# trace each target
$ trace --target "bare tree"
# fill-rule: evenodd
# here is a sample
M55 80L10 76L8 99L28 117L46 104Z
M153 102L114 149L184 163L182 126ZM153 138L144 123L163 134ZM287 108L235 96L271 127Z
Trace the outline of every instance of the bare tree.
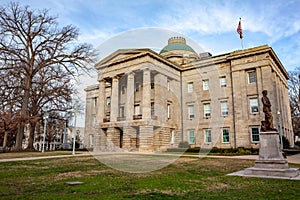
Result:
M19 125L18 133L16 139L16 150L21 150L24 131L24 126L31 114L35 115L45 102L41 102L31 99L35 94L33 93L38 82L38 78L43 73L47 73L51 71L55 74L62 71L68 73L68 78L75 77L83 71L89 71L89 65L87 64L92 62L91 55L92 49L90 45L84 44L77 44L76 40L78 36L78 31L72 24L60 29L57 23L56 18L49 15L47 10L30 10L28 6L22 7L16 3L11 3L7 6L0 7L0 61L1 59L0 71L4 71L15 83L9 86L20 91L18 96L22 99L19 103L21 118L22 120ZM50 88L52 84L57 84L56 80L47 82L48 87L43 87L39 92L41 96L51 96ZM32 106L35 102L39 105ZM34 107L38 108L34 112ZM59 102L57 99L55 102Z
M295 134L300 134L300 68L298 67L293 71L289 72L290 79L288 83L289 85L289 91L290 101L291 113L293 121L294 131Z

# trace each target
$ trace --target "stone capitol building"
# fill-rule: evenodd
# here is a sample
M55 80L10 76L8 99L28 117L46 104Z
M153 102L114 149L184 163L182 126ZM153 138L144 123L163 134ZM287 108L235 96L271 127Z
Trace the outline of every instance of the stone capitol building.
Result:
M261 100L263 90L267 90L272 106L272 111L274 118L274 127L281 131L293 146L294 142L290 112L287 81L289 77L287 72L272 48L266 45L243 50L236 51L214 56L207 52L198 54L188 45L184 37L173 37L168 40L168 44L158 53L148 49L119 49L95 65L98 72L98 84L85 88L86 95L85 147L93 147L94 151L123 151L158 152L177 147L182 142L187 142L192 147L199 147L203 149L215 147L222 148L235 148L239 147L252 148L259 148L259 138L260 124L264 117Z

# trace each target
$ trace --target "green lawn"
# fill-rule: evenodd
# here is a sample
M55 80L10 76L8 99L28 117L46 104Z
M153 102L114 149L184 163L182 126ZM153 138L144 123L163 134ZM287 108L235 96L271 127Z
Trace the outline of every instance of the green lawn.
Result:
M251 178L226 176L226 174L240 170L253 165L253 161L249 160L231 159L207 158L202 159L185 157L178 159L177 161L162 169L148 173L128 173L115 170L104 165L94 158L90 157L78 157L62 158L27 161L20 161L0 163L0 199L112 199L298 199L300 195L300 181L290 180ZM85 182L81 185L70 186L65 182L78 181ZM300 165L289 165L292 167L300 167Z
M0 159L20 158L33 157L53 156L64 155L72 155L72 151L45 151L44 153L40 152L14 152L4 153L0 153ZM77 150L76 154L80 154L85 153L87 152L78 152Z

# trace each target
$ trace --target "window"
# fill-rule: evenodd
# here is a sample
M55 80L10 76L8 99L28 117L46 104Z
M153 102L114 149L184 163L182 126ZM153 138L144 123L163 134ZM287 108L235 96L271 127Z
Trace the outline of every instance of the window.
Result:
M226 81L226 77L224 76L222 77L220 77L220 86L222 87L226 87L227 85Z
M170 111L171 112L170 108L171 106L168 102L167 107L167 118L170 119L171 117L170 113L171 115Z
M89 135L89 143L90 147L93 146L94 142L94 135L90 134L92 135Z
M107 97L106 100L106 105L109 106L110 106L111 102L111 98L109 97Z
M139 115L140 113L140 106L141 105L137 104L135 105L134 106L134 115Z
M152 77L151 80L151 89L154 89L155 85L154 83L154 79Z
M93 102L93 109L97 108L97 97L94 97L96 98L92 98L94 99Z
M124 106L120 106L120 110L119 113L120 111L119 115L120 117L124 117L125 116L125 112L124 114L125 110Z
M209 80L203 80L203 90L209 90Z
M188 132L189 140L189 144L195 144L195 131L193 130L189 130Z
M258 111L258 99L256 98L251 98L250 100L249 98L250 104L250 109L251 113L257 113Z
M154 102L151 102L151 116L154 116L155 112Z
M248 72L248 83L255 83L257 78L256 77L256 72L255 71L252 71Z
M230 140L228 139L230 138L229 133L229 129L222 129L222 142L225 143L229 143Z
M205 130L205 143L211 143L212 141L211 134L211 130Z
M175 140L174 135L174 130L171 129L170 132L170 144L174 144L174 138Z
M222 101L221 104L221 112L222 116L227 116L228 114L228 102L226 101Z
M193 82L189 82L191 83L188 83L187 87L188 85L188 93L192 93L194 90L193 86Z
M95 114L93 117L93 124L94 126L97 125L97 119Z
M259 142L260 141L259 138L259 128L257 127L252 127L251 130L251 142L256 143L254 142Z
M140 84L141 83L137 82L135 84L135 92L138 92L140 89Z
M195 118L194 117L194 105L189 105L188 108L188 115L189 119Z
M167 88L169 92L170 90L170 80L167 80Z
M121 88L121 94L125 94L126 93L126 89L125 85L122 85Z
M211 116L210 103L205 103L204 106L204 117L210 117Z

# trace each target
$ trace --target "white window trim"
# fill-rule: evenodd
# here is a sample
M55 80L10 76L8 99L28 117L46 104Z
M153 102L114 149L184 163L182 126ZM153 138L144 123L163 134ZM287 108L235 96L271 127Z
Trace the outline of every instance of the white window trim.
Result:
M211 144L212 142L212 132L211 129L204 129L204 143L207 144ZM206 131L210 131L210 139L211 141L209 142L207 142L207 138Z
M220 87L227 87L227 80L226 76L222 76L219 78L220 82ZM225 84L224 85L222 80L225 80Z
M229 112L229 107L227 99L226 101L222 101L220 102L221 106L221 116L228 116ZM227 111L226 109L227 113L224 114L223 111L223 106L222 108L223 103L226 103L227 107Z
M195 118L195 106L193 105L188 105L188 119L192 119ZM190 107L194 108L193 109L193 113L191 115L190 111ZM192 116L192 117L191 118L191 116Z
M188 143L191 144L196 144L196 135L195 130L188 130ZM190 139L190 135L192 131L194 134L193 139L194 137L194 142L191 142Z
M209 79L204 80L202 81L203 87L204 92L205 91L209 90ZM207 83L207 84L204 83L208 82Z
M169 102L167 105L167 119L171 119L171 105Z
M258 130L258 137L259 135L259 126L250 126L249 129L250 131L251 143L259 143L260 142L260 138L259 136L259 141L253 141L253 137L252 130L253 128L257 128Z
M174 136L175 132L174 129L171 129L170 132L170 144L174 144L175 138L175 134Z
M203 106L203 113L205 118L210 118L211 116L211 104L209 103L204 103ZM205 107L207 104L209 107L209 112L206 112Z
M247 74L248 78L247 76L248 80L248 84L252 84L257 82L257 75L256 70L250 70L252 71L248 71ZM250 73L254 73L253 72L255 73L255 81L254 82L250 82Z
M230 143L230 130L229 128L223 128L221 129L222 133L222 143L226 143L226 144ZM223 140L224 138L223 132L224 133L223 131L225 130L228 130L228 135L229 133L228 138L229 136L229 141L227 142L226 142Z
M193 93L194 91L194 83L192 82L188 82L187 85L187 92L189 93Z
M249 103L250 113L253 114L257 114L259 111L259 104L258 97L250 97L249 99ZM251 100L254 100L252 99L256 99L257 105L257 111L252 112L254 111L252 111Z

